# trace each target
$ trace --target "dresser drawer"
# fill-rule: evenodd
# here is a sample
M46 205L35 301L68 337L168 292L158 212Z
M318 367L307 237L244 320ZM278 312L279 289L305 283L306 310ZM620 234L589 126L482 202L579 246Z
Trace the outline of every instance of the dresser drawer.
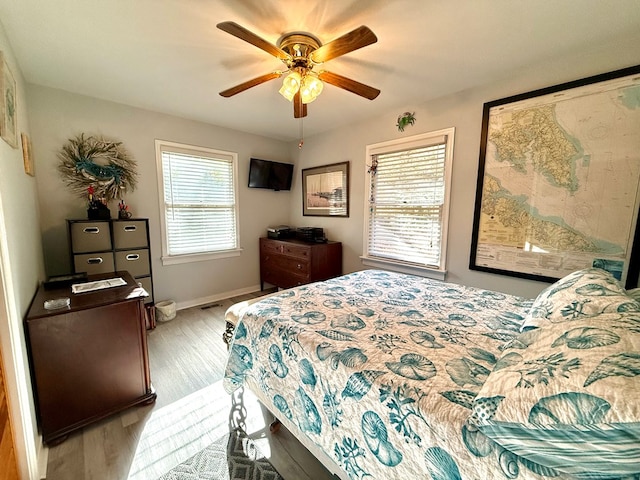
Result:
M283 246L282 242L271 240L265 239L261 239L260 244L260 249L261 253L278 254L278 255L282 254L283 250Z
M98 251L111 250L112 246L111 242L110 225L108 221L96 221L94 222L74 222L70 224L71 243L73 247L73 253L95 252Z
M144 220L119 221L121 220L112 222L114 247L116 249L123 249L147 247L147 224Z
M283 249L283 253L286 255L296 257L302 259L310 259L310 254L311 248L307 246L298 245L292 244L284 244Z
M126 270L134 277L150 275L149 254L147 249L120 251L115 253L115 262L116 270Z
M82 254L74 255L74 268L76 273L85 272L90 275L95 274L113 272L115 272L113 252L100 252L102 253L86 254Z
M300 275L294 274L288 271L281 270L277 268L267 267L261 272L262 281L284 288L288 288L305 284L310 283L310 275Z
M310 247L305 245L299 245L284 241L281 241L262 238L260 246L261 252L282 255L292 256L303 259L308 259L310 256Z
M310 271L309 262L305 259L302 260L281 255L263 254L261 257L261 264L270 267L276 266L293 274L298 274L307 275Z

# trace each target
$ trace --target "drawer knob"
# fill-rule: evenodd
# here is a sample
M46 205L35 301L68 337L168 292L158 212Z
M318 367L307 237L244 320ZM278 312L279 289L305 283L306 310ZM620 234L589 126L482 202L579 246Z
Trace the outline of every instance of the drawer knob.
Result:
M297 267L300 271L302 269L302 265L300 264L298 264Z
M139 259L140 258L139 254L130 254L126 255L126 260L130 261L134 261Z
M84 234L85 233L94 234L98 234L100 231L99 227L95 226L91 226L93 227L87 227L83 229Z
M134 225L128 225L123 228L123 230L126 232L132 232L136 231L136 226Z
M95 265L103 263L103 258L99 257L95 257L87 259L87 263L93 265Z

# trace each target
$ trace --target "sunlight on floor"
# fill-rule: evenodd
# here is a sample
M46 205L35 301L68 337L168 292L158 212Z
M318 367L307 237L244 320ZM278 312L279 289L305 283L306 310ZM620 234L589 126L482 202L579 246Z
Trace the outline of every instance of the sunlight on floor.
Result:
M268 430L259 404L253 395L246 391L241 396L238 391L233 397L227 394L219 381L180 400L151 413L144 426L128 476L128 480L145 480L158 477L189 458L237 426L242 426L249 436L256 432ZM270 459L271 453L267 439L259 438L255 441L264 456Z

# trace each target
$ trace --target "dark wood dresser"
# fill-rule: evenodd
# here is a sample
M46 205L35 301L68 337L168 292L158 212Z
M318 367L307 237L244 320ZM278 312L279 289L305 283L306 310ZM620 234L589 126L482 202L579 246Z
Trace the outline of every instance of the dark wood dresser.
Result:
M64 440L69 433L86 425L137 404L154 402L156 397L150 378L143 302L147 294L127 271L120 271L89 276L88 281L119 277L126 281L127 285L83 293L73 294L70 286L53 289L39 288L28 311L25 322L38 417L45 443L52 444ZM45 300L69 297L71 306L53 310L44 309Z
M287 288L313 282L325 280L342 274L342 246L341 242L312 243L294 239L288 240L273 239L262 237L260 241L260 275L261 289L264 289L264 282L282 288Z

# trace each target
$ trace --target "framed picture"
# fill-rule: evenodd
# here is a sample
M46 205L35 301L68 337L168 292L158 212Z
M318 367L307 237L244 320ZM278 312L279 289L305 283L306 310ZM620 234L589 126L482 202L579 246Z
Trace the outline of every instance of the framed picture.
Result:
M324 166L302 169L303 216L326 216L349 217L349 162L343 162Z
M484 104L475 210L470 261L470 269L550 282L574 271L589 267L599 267L609 271L628 288L636 287L639 273L638 216L640 201L640 65L490 102Z
M4 55L0 51L0 89L2 96L0 100L1 111L0 122L0 135L12 148L17 148L17 116L16 93L16 85L15 80L4 59Z
M24 167L25 173L31 176L35 176L34 168L31 150L31 146L29 138L27 134L21 132L21 140L22 146Z

